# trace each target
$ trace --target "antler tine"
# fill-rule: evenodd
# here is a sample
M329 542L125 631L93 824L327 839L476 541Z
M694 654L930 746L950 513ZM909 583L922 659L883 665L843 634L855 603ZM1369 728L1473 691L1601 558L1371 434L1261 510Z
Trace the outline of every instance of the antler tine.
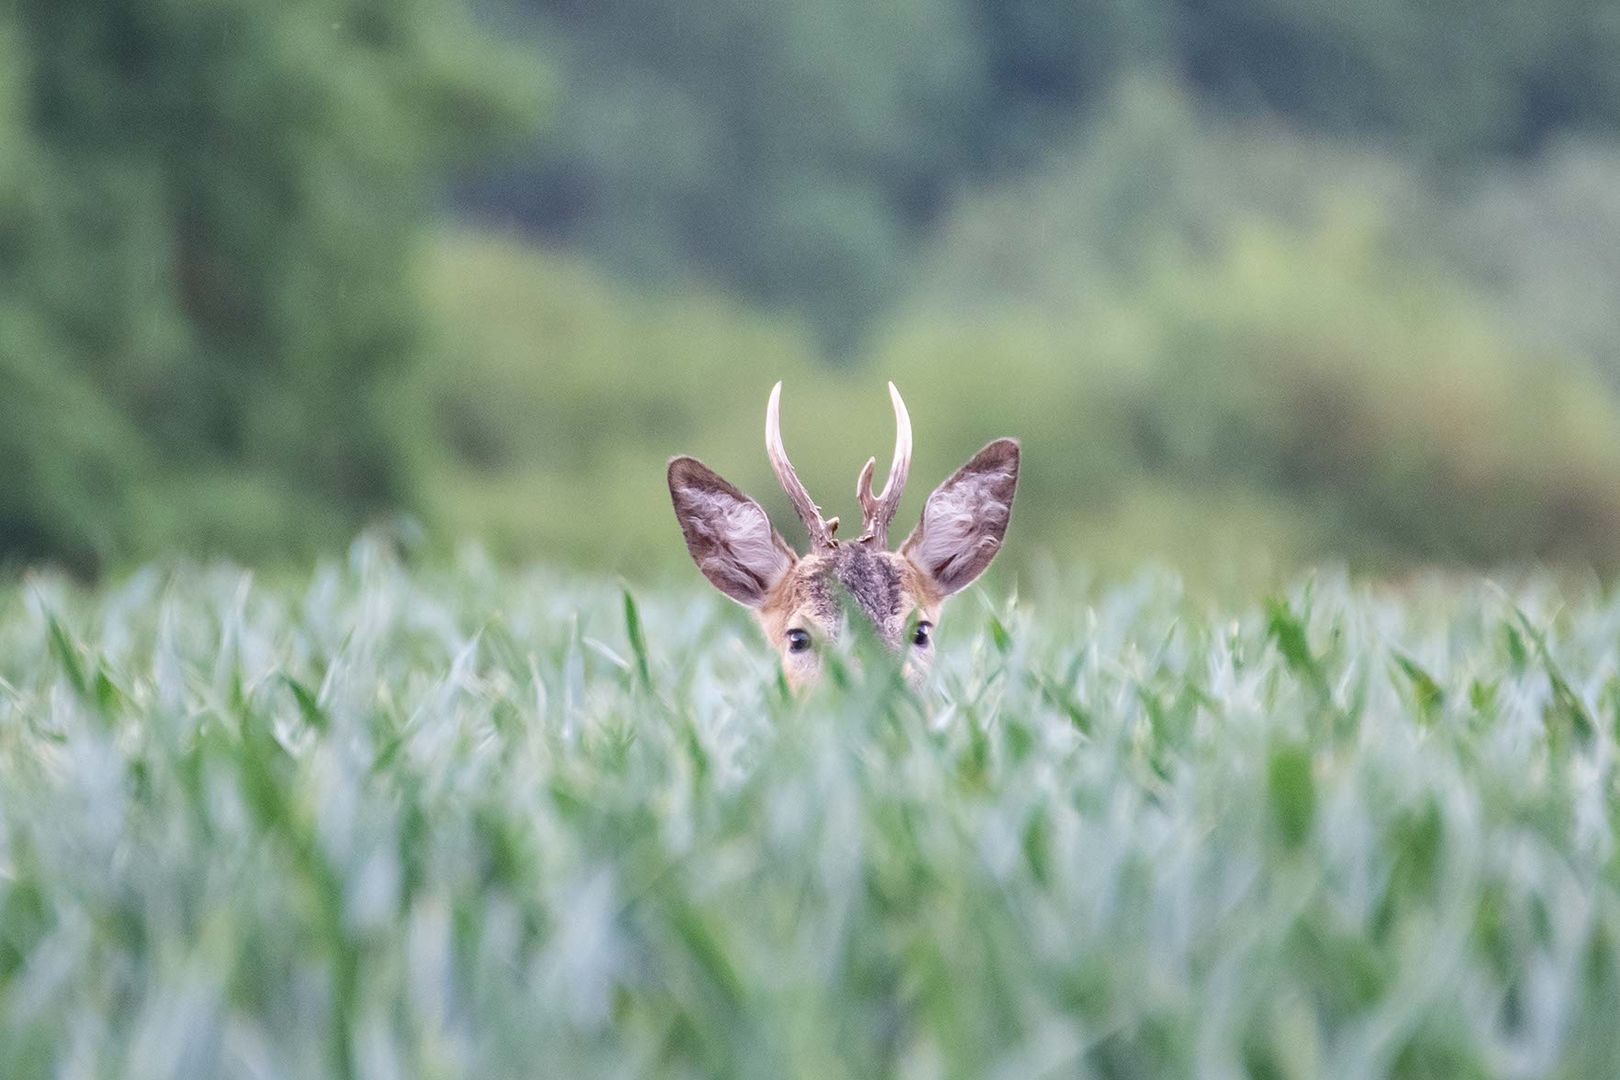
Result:
M888 528L898 508L908 475L912 452L912 431L909 413L892 380L888 388L895 415L897 431L894 456L885 486L877 496L872 495L871 482L876 462L875 458L870 458L861 471L857 483L857 494L863 513L863 541L886 547Z
M825 550L835 546L834 534L838 524L838 518L824 519L818 506L811 497L790 463L782 440L780 426L780 399L782 384L779 380L773 388L768 401L765 431L766 452L773 470L798 515L808 529L813 548Z

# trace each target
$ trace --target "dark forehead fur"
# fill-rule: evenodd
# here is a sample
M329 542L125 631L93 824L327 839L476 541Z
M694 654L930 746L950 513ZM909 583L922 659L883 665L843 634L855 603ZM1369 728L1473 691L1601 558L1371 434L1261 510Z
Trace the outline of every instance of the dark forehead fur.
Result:
M829 622L836 621L841 609L840 591L846 592L886 639L898 635L897 622L905 613L901 612L902 596L901 572L895 555L857 545L839 546L820 558L814 572L805 576L803 602L814 610L817 616Z

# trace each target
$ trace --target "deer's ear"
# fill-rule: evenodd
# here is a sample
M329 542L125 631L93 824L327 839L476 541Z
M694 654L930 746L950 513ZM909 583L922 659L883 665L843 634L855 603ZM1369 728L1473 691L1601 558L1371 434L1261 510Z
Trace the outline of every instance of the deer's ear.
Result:
M771 525L762 507L695 458L678 456L669 462L668 481L674 509L692 558L709 581L729 597L749 607L759 607L796 562L797 557Z
M928 497L919 523L899 551L932 581L942 596L955 593L974 581L988 566L1000 548L1007 528L1016 488L1020 459L1020 445L1013 439L1001 439L988 444Z

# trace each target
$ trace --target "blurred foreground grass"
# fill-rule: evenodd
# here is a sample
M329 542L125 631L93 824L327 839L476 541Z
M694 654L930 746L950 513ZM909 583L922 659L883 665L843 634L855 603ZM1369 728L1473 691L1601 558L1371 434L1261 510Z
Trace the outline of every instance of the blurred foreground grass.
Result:
M1620 1059L1620 878L1614 861L1616 716L1620 708L1620 598L1562 593L1556 584L1421 586L1398 598L1322 578L1249 610L1201 609L1167 579L998 602L964 597L943 622L935 692L919 702L878 663L803 702L788 701L743 615L699 587L626 597L615 585L543 571L513 576L470 554L445 571L407 570L366 542L302 579L261 583L229 567L143 572L91 593L48 577L0 590L0 1075L35 1076L981 1075L1598 1076Z

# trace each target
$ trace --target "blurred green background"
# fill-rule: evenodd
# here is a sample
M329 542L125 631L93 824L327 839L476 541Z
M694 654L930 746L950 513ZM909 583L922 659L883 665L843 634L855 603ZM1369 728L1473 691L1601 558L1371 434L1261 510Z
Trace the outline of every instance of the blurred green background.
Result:
M1110 572L1152 558L1217 587L1259 582L1323 559L1397 577L1423 565L1620 567L1620 11L1610 0L1358 0L747 0L14 0L0 7L0 564L58 563L88 576L179 552L291 565L389 520L430 554L474 538L498 554L652 577L685 561L662 484L668 455L695 452L792 523L760 450L765 394L785 379L785 433L801 472L829 512L851 513L856 467L892 444L883 381L899 383L917 424L917 458L902 520L909 524L930 487L989 437L1022 436L1027 458L1008 564L1077 563Z

